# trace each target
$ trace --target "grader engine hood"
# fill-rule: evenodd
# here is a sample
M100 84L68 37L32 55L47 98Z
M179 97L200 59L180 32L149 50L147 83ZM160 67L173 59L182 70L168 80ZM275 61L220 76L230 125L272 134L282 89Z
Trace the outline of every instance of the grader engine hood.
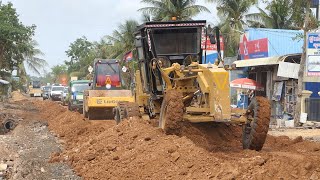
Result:
M198 73L198 80L200 88L202 89L204 93L208 93L209 94L210 114L214 115L215 119L219 119L223 120L230 119L231 117L230 94L229 77L229 73L223 68L218 68L217 66L213 65L211 65L213 66L208 68L208 64L200 64L198 68L203 69L203 72Z

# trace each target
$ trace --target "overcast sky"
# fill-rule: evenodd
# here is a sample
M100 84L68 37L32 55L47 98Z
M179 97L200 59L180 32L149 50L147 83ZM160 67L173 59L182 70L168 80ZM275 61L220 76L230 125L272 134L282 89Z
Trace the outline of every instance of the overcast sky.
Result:
M35 40L39 43L39 47L45 54L44 59L46 59L50 66L46 69L58 64L63 64L63 61L67 59L65 52L70 44L78 38L85 35L90 41L97 41L105 35L111 34L117 27L121 23L128 19L141 20L141 13L136 11L145 5L138 0L57 0L2 0L3 3L12 2L18 13L23 24L28 25L35 24L37 27L35 36ZM218 21L215 4L209 3L205 3L205 0L199 0L197 4L206 6L212 13L202 13L193 19L203 19L215 24Z
M140 21L141 17L141 13L136 11L145 5L138 0L57 0L3 0L3 3L12 2L18 13L23 24L28 25L34 24L37 26L35 40L39 43L39 47L45 54L43 58L46 59L50 66L51 67L58 64L63 64L63 61L67 59L65 52L73 41L82 36L86 36L91 41L97 41L105 35L111 34L117 27L121 23L128 19L134 19ZM204 0L199 0L198 3L205 6L210 9L211 13L203 13L194 19L205 19L211 22L216 22L218 18L215 18L216 10L215 5L206 3Z

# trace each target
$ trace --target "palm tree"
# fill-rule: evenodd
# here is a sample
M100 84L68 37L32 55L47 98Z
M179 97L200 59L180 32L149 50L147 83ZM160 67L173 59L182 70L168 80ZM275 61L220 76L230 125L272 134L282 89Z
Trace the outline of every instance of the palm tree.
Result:
M267 4L266 11L258 7L259 12L250 14L246 16L248 24L252 27L270 28L279 29L302 29L304 24L304 18L306 11L306 2L308 1L302 0L273 0ZM313 28L317 28L317 23L315 18L312 15L310 20L311 20L310 24Z
M40 75L40 69L43 69L47 64L47 62L43 59L39 58L38 56L44 55L42 51L41 53L41 50L36 48L38 45L38 43L34 40L30 41L29 42L27 45L26 51L24 54L24 61L29 69L39 75Z
M196 0L141 0L142 3L145 3L150 5L149 7L145 7L138 10L141 11L152 16L152 19L156 21L169 21L173 18L171 17L176 17L177 20L190 20L201 12L211 12L205 7L200 5L196 5Z
M266 28L285 29L291 29L292 27L292 18L293 12L292 5L292 1L284 0L276 0L278 1L273 1L269 2L266 8L266 11L258 7L259 12L257 13L248 14L246 17L247 21L250 25L250 26Z
M228 56L233 56L237 55L238 47L240 39L241 32L244 30L245 20L245 16L253 5L257 4L257 0L207 0L207 2L213 2L217 3L218 16L220 17L221 21L221 23L217 26L219 26L224 38L226 47L225 50L225 55Z
M126 52L131 51L134 49L134 41L135 37L134 34L138 25L138 22L134 20L128 20L124 23L119 25L117 30L114 30L112 34L105 37L108 40L112 43L112 46L110 46L111 50L110 51L110 57L113 58L121 59Z

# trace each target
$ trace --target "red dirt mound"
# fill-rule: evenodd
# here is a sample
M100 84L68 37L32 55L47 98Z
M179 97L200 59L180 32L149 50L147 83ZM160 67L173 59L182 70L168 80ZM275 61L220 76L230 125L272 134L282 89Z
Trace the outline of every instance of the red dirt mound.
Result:
M71 164L79 175L87 179L233 179L273 179L277 178L290 179L299 179L320 178L320 144L316 143L298 140L293 141L286 137L276 138L268 135L266 144L262 151L258 152L249 150L241 150L241 127L237 126L220 124L187 124L182 128L181 137L173 135L167 135L160 129L152 126L149 122L138 119L127 120L117 125L112 121L87 121L79 113L69 112L63 107L51 102L33 102L41 111L42 117L48 121L49 128L59 136L65 143L65 150L60 154L52 155L52 161L65 161Z

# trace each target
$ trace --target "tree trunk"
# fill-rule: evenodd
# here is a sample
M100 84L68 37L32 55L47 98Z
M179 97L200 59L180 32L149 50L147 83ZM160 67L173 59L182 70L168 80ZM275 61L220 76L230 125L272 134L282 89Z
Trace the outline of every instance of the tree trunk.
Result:
M310 4L310 0L308 0L306 10L305 21L303 30L304 30L303 38L304 36L304 42L302 50L302 54L300 62L300 66L298 74L298 91L296 103L296 107L294 117L294 122L295 126L299 126L300 122L301 108L301 102L302 92L304 88L303 78L305 73L305 68L306 58L306 49L307 35L309 18Z

